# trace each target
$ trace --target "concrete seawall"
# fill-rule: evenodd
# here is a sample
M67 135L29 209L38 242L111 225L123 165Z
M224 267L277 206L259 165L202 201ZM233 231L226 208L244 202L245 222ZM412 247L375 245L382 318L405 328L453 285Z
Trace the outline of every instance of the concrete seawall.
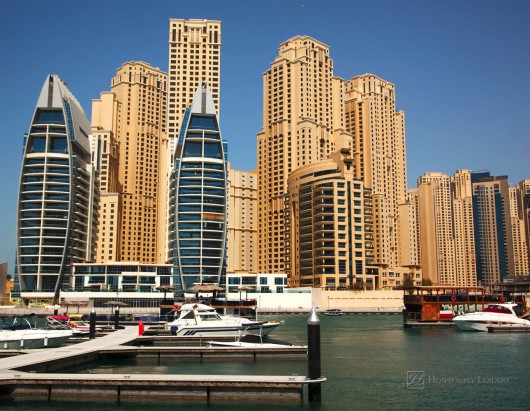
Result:
M330 291L314 288L312 289L289 289L282 293L245 293L245 299L252 299L256 300L258 312L269 313L307 313L315 306L319 312L331 308L337 308L347 312L357 313L366 312L401 312L403 305L403 291L398 290L352 291ZM0 314L7 315L27 315L33 313L40 315L52 315L54 308L50 306L34 306L25 308L9 306L0 306ZM159 307L120 307L120 314L158 314ZM108 315L111 322L114 314L114 307L100 307L96 309L98 315ZM75 307L69 309L69 313L90 313L91 307ZM240 294L228 294L229 299L240 299ZM60 313L67 310L63 307L60 307Z

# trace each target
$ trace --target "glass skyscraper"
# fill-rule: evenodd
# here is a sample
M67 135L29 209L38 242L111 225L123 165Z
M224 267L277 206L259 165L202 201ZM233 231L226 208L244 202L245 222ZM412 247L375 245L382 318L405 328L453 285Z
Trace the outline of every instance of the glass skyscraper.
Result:
M78 102L60 78L55 74L47 77L38 99L28 135L25 140L18 204L17 249L16 269L21 297L25 299L35 298L57 301L60 289L70 287L70 264L77 262L93 261L96 230L94 223L94 199L97 194L89 140L90 124Z
M227 220L227 172L226 143L222 141L214 102L207 84L203 83L197 90L191 108L186 109L179 135L175 156L175 164L170 193L170 203L169 242L173 255L172 263L174 267L173 280L176 291L181 291L189 288L196 284L225 284Z

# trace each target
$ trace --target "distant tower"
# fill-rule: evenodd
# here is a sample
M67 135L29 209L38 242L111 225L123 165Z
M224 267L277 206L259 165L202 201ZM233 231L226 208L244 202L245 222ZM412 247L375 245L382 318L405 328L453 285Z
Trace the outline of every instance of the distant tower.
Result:
M177 290L184 290L198 283L224 284L226 271L227 214L227 165L225 144L222 140L213 98L206 84L202 84L197 90L192 106L185 111L175 156L174 173L170 181L169 236L168 242L173 255L170 260L174 267L173 284Z
M257 258L259 255L259 245L257 241L257 178L256 171L240 171L231 168L229 162L228 175L229 198L228 237L227 247L228 251L227 272L232 273L244 272L249 273L257 273Z
M90 125L80 105L61 79L55 74L47 77L39 97L25 144L19 192L17 238L17 271L22 299L29 298L37 293L39 297L57 301L60 289L70 287L70 267L72 263L93 261L95 254L95 204L98 195L93 168L91 164L91 152L89 139Z
M514 275L514 259L510 213L509 189L507 176L494 177L488 172L477 172L471 174L473 196L475 240L477 264L477 279L481 285L489 285L501 281L506 277Z
M406 235L400 235L399 230L407 230L409 214L405 207L400 215L400 207L408 202L405 145L405 128L404 113L396 110L395 85L373 74L363 74L345 82L344 107L345 130L352 135L351 151L355 154L355 177L362 178L367 188L371 189L373 197L373 221L374 253L373 264L379 267L381 276L399 273L416 275L414 266L400 255L400 246L399 239Z
M519 191L519 197L521 217L523 221L523 234L525 238L526 245L529 264L528 269L530 273L530 179L522 180L518 185Z
M512 238L514 257L514 274L517 276L527 276L530 274L528 256L528 245L525 231L524 214L524 203L521 191L524 187L524 184L520 184L509 188L510 200L510 215L512 230Z
M435 283L456 285L455 248L453 226L451 190L450 177L444 173L430 172L422 175L418 180L418 188L420 199L420 231L422 240L421 245L422 258L421 262L425 272L431 276L431 280Z
M451 177L453 209L453 222L455 242L456 280L454 285L463 286L477 286L477 273L475 249L475 239L473 217L473 197L470 170L459 170Z

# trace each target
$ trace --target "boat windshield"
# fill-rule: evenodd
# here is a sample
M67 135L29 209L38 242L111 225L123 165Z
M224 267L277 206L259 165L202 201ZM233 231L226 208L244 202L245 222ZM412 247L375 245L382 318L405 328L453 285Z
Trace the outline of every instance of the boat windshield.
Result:
M194 314L193 311L188 311L188 312L184 314L181 318L184 319L192 319L194 318Z
M222 320L218 314L210 313L200 313L200 317L202 321L222 321Z
M489 312L507 314L512 314L512 313L509 309L505 307L492 305L485 308L484 308L483 312Z

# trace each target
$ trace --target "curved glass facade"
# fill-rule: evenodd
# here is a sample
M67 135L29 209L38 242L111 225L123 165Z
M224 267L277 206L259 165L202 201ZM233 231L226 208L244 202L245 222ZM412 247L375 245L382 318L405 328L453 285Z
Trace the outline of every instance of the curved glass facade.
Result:
M176 155L173 187L170 191L173 196L170 208L173 220L170 224L170 248L173 252L174 285L177 290L185 290L199 283L225 284L227 213L227 181L226 146L222 140L212 98L207 86L203 85L198 90L191 108L186 110L179 138Z
M92 225L93 215L94 182L88 141L89 123L77 102L57 75L48 77L42 90L25 143L19 193L17 243L17 275L22 298L37 295L42 298L55 298L62 286L68 287L70 279L70 264L74 262L84 262L91 259L95 233Z

